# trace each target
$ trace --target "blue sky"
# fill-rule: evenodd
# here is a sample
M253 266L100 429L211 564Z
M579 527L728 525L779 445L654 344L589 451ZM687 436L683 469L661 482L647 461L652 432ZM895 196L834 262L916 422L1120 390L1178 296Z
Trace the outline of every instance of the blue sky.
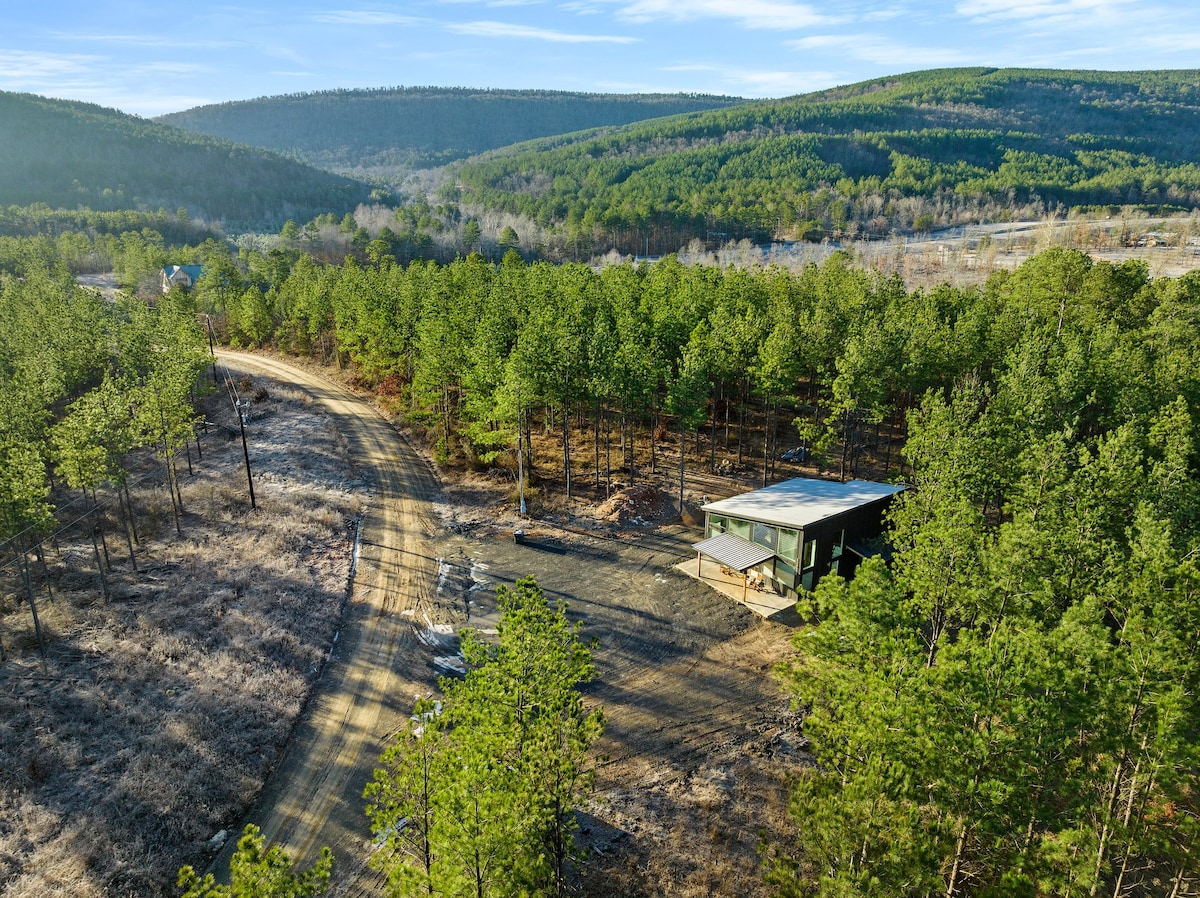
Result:
M196 0L58 0L8 5L0 35L0 89L84 100L147 117L209 103L326 89L418 85L626 92L703 92L749 97L780 97L917 69L967 65L1105 69L1200 68L1200 4L1192 0L681 0L411 0L407 3L288 0L248 0L235 6Z

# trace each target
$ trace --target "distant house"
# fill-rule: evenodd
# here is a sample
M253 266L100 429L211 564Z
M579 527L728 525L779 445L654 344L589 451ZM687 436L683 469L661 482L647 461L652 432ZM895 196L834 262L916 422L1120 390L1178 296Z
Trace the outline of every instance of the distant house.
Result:
M182 266L172 265L161 269L161 287L164 294L169 292L174 286L180 286L186 289L191 289L203 273L203 267L199 265L190 265Z
M694 545L699 559L710 558L725 569L779 595L795 598L801 589L812 590L823 576L832 572L849 579L863 558L882 553L883 514L902 486L857 480L845 483L804 478L798 478L704 505L706 539Z

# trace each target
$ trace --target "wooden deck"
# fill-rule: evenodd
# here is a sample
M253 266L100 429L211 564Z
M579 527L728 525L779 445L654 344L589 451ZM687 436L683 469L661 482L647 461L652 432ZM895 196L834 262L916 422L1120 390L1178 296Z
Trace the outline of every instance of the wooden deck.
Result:
M789 619L795 616L795 600L775 594L768 585L761 591L744 587L744 577L735 572L731 575L724 572L720 563L707 557L701 557L699 564L694 556L674 566L677 570L708 585L731 599L742 604L764 618L774 620Z

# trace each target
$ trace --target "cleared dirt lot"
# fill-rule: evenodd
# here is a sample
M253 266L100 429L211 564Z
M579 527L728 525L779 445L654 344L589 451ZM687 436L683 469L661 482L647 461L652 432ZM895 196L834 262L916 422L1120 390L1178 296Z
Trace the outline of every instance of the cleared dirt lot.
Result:
M221 393L204 400L211 426L191 472L180 459L184 515L176 532L161 460L146 452L134 460L131 489L140 534L133 565L119 530L115 497L101 490L110 559L105 601L87 528L69 515L71 496L59 496L63 519L35 576L48 656L40 656L21 579L12 564L0 565L0 636L8 655L0 668L0 896L169 896L180 864L225 871L234 837L250 821L306 865L328 844L336 853L336 895L380 895L382 879L366 865L370 839L361 793L382 750L421 696L458 665L456 631L496 626L495 587L530 574L600 641L587 700L604 706L608 721L596 787L582 814L581 843L591 851L577 883L584 895L763 895L758 840L786 845L790 824L784 808L788 776L806 762L793 717L770 672L790 650L790 627L768 622L674 569L698 534L676 522L666 483L639 485L608 502L546 500L547 480L525 545L513 542L514 509L504 482L466 476L441 484L432 468L368 402L328 376L259 356L230 357L228 366L255 398L248 431L258 510L251 509L235 415ZM689 481L689 492L736 490L734 480ZM230 837L222 854L210 840L223 829Z
M587 895L751 895L763 893L756 849L760 838L785 841L789 828L784 809L787 779L803 763L795 723L772 675L772 666L789 652L791 627L766 621L671 567L690 552L696 533L679 525L607 539L536 527L524 545L515 545L509 532L488 527L446 539L444 557L451 571L443 590L466 598L467 624L486 627L492 619L494 586L531 574L548 594L569 603L570 615L583 621L586 635L598 637L597 676L587 696L604 707L607 717L597 788L584 819L580 842L591 850L581 882Z
M579 518L562 524L529 522L527 541L519 546L512 537L513 517L496 494L437 490L424 463L398 434L375 430L369 409L346 406L337 421L356 455L365 451L358 428L367 427L381 442L364 452L364 477L373 487L364 523L362 557L342 637L289 752L249 817L305 864L327 843L335 850L338 895L378 894L379 877L363 865L369 837L360 796L374 760L419 693L435 690L437 677L455 668L454 632L467 625L486 630L496 625L495 587L532 574L549 596L565 600L589 637L597 637L597 677L588 690L588 699L604 706L608 719L597 786L584 815L580 842L590 850L579 884L587 895L753 895L762 893L758 842L786 842L790 824L784 810L788 777L805 763L795 720L772 675L772 667L790 652L791 627L766 621L671 568L688 555L699 532L681 525L632 525L603 535L580 530ZM347 402L331 382L265 360L230 357L230 364L288 379L316 392L325 405Z

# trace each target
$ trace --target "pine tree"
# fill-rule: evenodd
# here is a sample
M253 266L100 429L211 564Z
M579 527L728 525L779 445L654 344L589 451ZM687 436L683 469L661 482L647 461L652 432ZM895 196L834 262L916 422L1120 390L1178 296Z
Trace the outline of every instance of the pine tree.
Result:
M334 858L328 846L322 849L321 856L310 869L300 872L295 871L290 857L278 846L267 847L258 827L248 823L230 862L230 885L217 884L211 872L201 879L191 866L185 866L179 870L177 886L184 890L180 898L316 898L327 893Z
M588 710L577 687L592 677L591 654L562 605L552 608L531 577L497 590L502 617L494 644L469 631L463 633L463 649L469 672L461 679L442 679L443 701L420 701L409 724L385 753L366 794L377 849L372 862L387 873L391 896L458 894L479 897L514 894L565 895L570 864L574 857L575 806L593 776L587 752L602 733L602 711Z

